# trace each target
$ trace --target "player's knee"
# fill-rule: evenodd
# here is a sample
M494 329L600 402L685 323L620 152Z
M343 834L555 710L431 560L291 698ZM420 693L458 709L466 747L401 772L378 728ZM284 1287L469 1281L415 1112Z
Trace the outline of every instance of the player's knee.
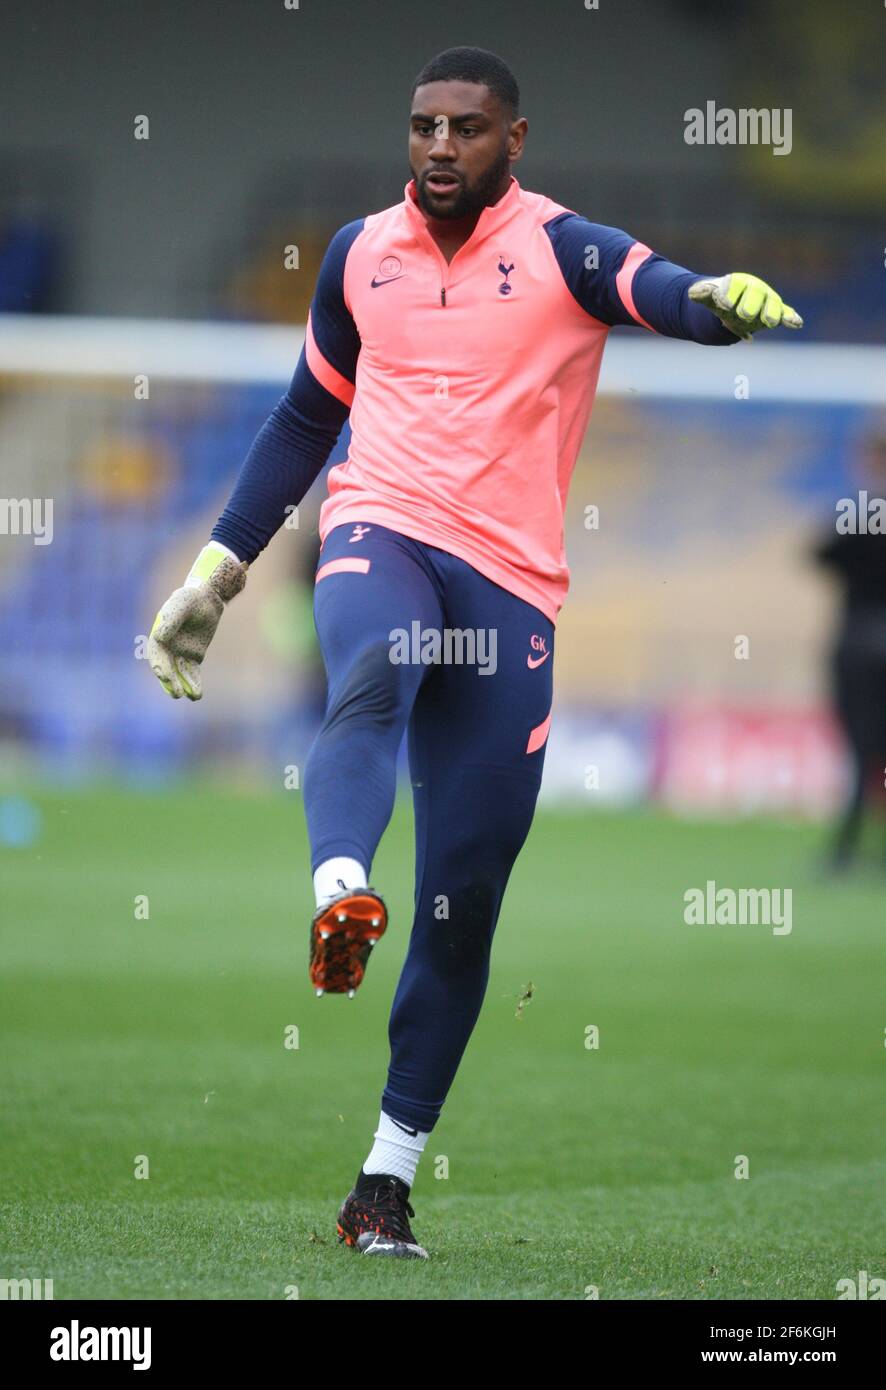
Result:
M496 790L495 798L487 798L485 806L481 802L471 824L464 826L468 836L466 861L480 865L498 881L506 880L527 838L534 816L538 788L537 783L522 779L509 779Z

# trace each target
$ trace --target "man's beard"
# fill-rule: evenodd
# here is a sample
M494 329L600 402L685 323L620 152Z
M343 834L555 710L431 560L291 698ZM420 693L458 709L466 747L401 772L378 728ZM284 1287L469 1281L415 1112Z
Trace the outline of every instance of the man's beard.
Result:
M427 216L440 220L452 220L478 214L500 196L498 190L510 168L510 163L507 152L503 150L500 156L485 172L474 186L467 188L462 184L460 191L453 200L440 209L432 209L427 197L424 178L417 183L417 198L420 208Z

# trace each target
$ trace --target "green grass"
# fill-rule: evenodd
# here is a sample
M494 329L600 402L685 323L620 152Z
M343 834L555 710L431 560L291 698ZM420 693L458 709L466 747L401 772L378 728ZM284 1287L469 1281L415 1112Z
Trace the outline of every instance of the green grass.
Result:
M270 1298L368 1298L582 1299L593 1284L603 1298L834 1298L838 1278L886 1275L883 1136L884 1011L882 989L885 884L874 877L828 884L814 873L817 832L765 824L687 825L658 815L540 814L512 880L499 928L486 1007L415 1184L416 1232L433 1254L429 1263L367 1261L335 1244L334 1214L370 1144L387 1060L386 1015L406 941L412 877L411 813L399 807L372 874L392 904L392 924L356 1000L313 998L305 971L310 895L302 811L295 793L264 798L207 789L145 796L114 790L37 795L44 831L33 848L0 850L4 926L1 1277L53 1277L56 1298ZM793 888L793 934L776 938L765 927L688 927L682 922L683 892L714 877L720 885ZM134 919L137 894L149 895L149 921ZM150 1179L133 1177L136 1155L149 1156ZM536 993L517 1018L517 997L531 980ZM300 1028L299 1050L283 1048L288 1024ZM749 1156L750 1179L733 1177L738 1154ZM585 1049L587 1025L600 1028L600 1050ZM437 1156L448 1158L449 1178L435 1178Z

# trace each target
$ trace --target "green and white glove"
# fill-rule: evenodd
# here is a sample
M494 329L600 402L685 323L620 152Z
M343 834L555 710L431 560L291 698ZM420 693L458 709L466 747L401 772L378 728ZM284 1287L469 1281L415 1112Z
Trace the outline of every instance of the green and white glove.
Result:
M742 272L734 272L712 280L699 280L688 288L689 299L704 305L714 312L731 332L744 339L749 339L762 328L775 328L782 326L796 330L803 327L803 319L789 306L785 305L776 291L758 277Z
M226 547L211 541L200 553L182 587L175 590L159 610L149 635L147 654L151 669L174 700L184 695L194 702L202 697L201 665L227 603L244 588L248 564L240 561Z

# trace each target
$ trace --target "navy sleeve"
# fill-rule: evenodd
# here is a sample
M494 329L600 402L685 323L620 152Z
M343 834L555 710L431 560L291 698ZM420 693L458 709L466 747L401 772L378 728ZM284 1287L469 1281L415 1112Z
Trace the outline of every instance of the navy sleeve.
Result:
M711 345L726 345L739 341L709 309L688 299L688 287L704 276L668 261L620 229L593 223L573 213L563 213L545 225L562 275L575 300L591 315L608 326L639 324L664 335Z
M322 470L349 414L360 344L358 331L344 299L343 278L348 251L364 226L362 218L342 228L331 241L320 270L311 309L308 336L289 387L258 434L247 455L227 506L212 531L212 538L227 546L242 560L252 563L287 518L287 508L300 502Z

